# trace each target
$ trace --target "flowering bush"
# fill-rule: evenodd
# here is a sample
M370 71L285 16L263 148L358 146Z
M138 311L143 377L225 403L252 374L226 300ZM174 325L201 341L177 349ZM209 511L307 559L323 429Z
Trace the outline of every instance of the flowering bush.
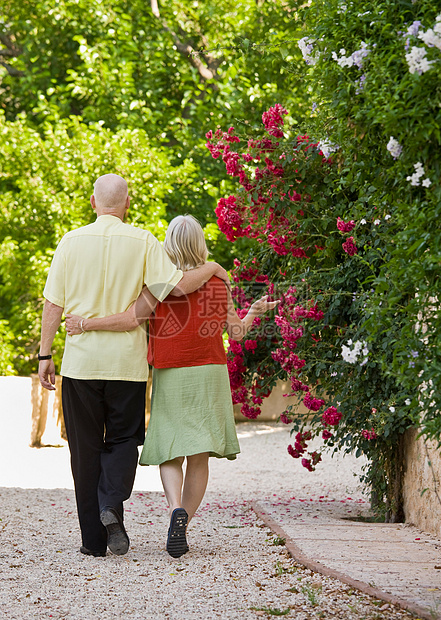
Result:
M341 161L323 152L321 143L304 135L280 134L286 112L278 105L263 116L263 135L238 137L233 128L207 133L207 145L215 158L222 158L228 174L237 178L240 186L236 194L220 200L217 211L219 227L231 241L243 236L255 241L256 247L248 259L235 261L233 295L244 313L251 303L257 286L266 286L267 293L280 299L273 322L267 317L255 320L254 330L245 344L230 341L228 364L234 403L241 403L241 413L250 418L258 417L263 397L268 394L278 378L288 380L292 391L309 411L313 430L302 430L305 423L290 406L280 418L284 424L292 423L297 432L294 444L287 447L292 458L299 458L306 469L313 471L321 460L320 452L307 450L313 434L320 434L326 446L370 453L379 448L376 432L362 433L375 423L379 433L385 422L382 417L392 399L402 398L395 382L385 377L380 365L370 356L365 333L362 340L359 326L369 317L368 304L371 283L366 284L373 271L378 274L384 260L375 248L378 243L377 220L384 231L392 228L389 215L375 211L367 218L348 219L346 215L355 193L341 190L342 182ZM357 234L362 250L358 251L350 232ZM365 393L368 388L371 397L366 404ZM385 428L383 435L389 436L391 429ZM376 420L371 412L381 411ZM359 336L354 342L348 336ZM270 131L278 136L267 137ZM406 406L404 424L408 419Z
M378 273L373 268L369 284L372 290L366 303L364 338L376 349L380 339L386 339L393 351L385 351L377 358L387 376L394 379L403 395L407 392L413 397L404 399L405 408L413 402L416 413L414 421L419 423L426 434L439 439L441 434L440 401L441 376L435 369L440 364L441 338L440 323L435 308L440 286L434 265L439 251L439 237L436 224L439 220L441 157L441 113L435 89L441 78L441 12L434 3L423 1L398 9L395 2L383 0L368 8L361 2L339 3L316 3L301 16L307 25L306 35L316 43L310 52L320 59L309 70L309 82L316 107L312 120L319 136L341 145L342 179L357 194L345 217L365 225L371 217L378 230L370 245L381 259ZM360 49L368 51L362 58L363 82L360 90L359 68L333 62L342 49L352 49L358 43ZM398 429L405 413L395 403L386 409ZM346 239L346 251L355 258L360 237L356 233L350 245ZM320 134L326 126L326 135Z
M319 434L328 447L370 456L364 479L372 487L374 503L385 508L389 520L401 519L398 454L405 429L419 421L428 434L439 437L441 430L439 413L441 330L434 300L438 297L439 280L437 276L439 237L436 224L441 203L440 170L441 114L436 94L441 72L441 53L437 44L441 20L430 3L423 1L398 10L394 1L380 1L366 11L361 0L345 4L335 1L317 2L305 8L301 16L306 32L299 45L306 63L312 98L308 136L294 133L286 110L277 104L264 115L262 132L251 135L237 135L233 128L208 134L207 147L225 162L227 173L238 180L237 191L218 206L219 227L230 238L243 236L255 241L255 247L236 273L236 299L251 299L257 287L269 281L268 293L282 299L276 311L276 331L269 332L267 318L251 336L257 344L252 352L240 348L240 400L254 417L259 402L247 402L280 378L289 380L292 388L309 410L308 429L296 409L289 406L280 419L285 423L292 423L296 441L287 450L310 471L320 462L319 453L307 452L308 440ZM430 65L420 63L420 71L411 71L406 54L414 42L422 43Z

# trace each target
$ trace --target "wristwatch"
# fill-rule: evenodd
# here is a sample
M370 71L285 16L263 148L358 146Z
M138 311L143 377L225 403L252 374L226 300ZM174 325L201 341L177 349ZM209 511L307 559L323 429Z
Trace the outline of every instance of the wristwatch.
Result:
M38 359L39 361L52 359L52 355L51 354L47 355L42 355L38 354Z

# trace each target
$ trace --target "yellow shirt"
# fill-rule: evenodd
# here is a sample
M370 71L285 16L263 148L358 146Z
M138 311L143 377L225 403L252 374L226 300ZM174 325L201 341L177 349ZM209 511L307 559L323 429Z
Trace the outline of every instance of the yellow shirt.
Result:
M44 291L44 297L54 304L64 308L65 313L70 313L89 318L101 317L125 311L136 300L145 284L156 298L162 301L182 278L183 274L171 262L158 240L149 232L124 223L117 217L110 215L100 215L94 223L67 233L60 242L55 252ZM147 349L145 324L129 332L92 331L73 336L67 336L61 370L63 376L79 379L104 379L134 381L146 381L148 376Z

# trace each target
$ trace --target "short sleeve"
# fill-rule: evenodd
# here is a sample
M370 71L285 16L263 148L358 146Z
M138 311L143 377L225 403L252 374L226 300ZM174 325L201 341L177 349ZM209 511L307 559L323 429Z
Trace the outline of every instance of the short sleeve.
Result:
M55 251L48 275L43 293L43 295L47 300L56 305L64 308L65 304L65 277L66 265L65 258L61 242Z
M144 282L151 292L159 301L163 301L183 277L183 272L177 269L170 259L160 243L153 235L149 235L145 267Z

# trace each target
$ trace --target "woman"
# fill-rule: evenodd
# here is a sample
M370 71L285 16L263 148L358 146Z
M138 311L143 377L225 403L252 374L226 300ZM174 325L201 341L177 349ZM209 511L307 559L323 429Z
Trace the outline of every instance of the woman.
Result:
M202 501L208 482L208 461L210 456L233 459L240 450L237 438L222 333L224 328L232 339L241 340L252 326L254 318L274 308L278 301L269 302L265 296L253 304L244 319L240 319L235 311L231 293L220 279L214 277L194 293L181 297L169 297L159 304L146 288L135 303L124 313L103 318L87 319L72 315L66 315L66 326L69 336L92 330L124 331L132 329L144 321L155 310L154 317L150 319L148 361L153 367L153 380L150 422L140 460L141 465L159 465L161 478L171 514L166 549L172 557L179 557L188 551L186 536L187 526ZM194 217L187 215L174 218L167 229L164 247L173 263L184 272L206 263L208 252L202 228ZM184 479L182 467L185 457L188 461Z

